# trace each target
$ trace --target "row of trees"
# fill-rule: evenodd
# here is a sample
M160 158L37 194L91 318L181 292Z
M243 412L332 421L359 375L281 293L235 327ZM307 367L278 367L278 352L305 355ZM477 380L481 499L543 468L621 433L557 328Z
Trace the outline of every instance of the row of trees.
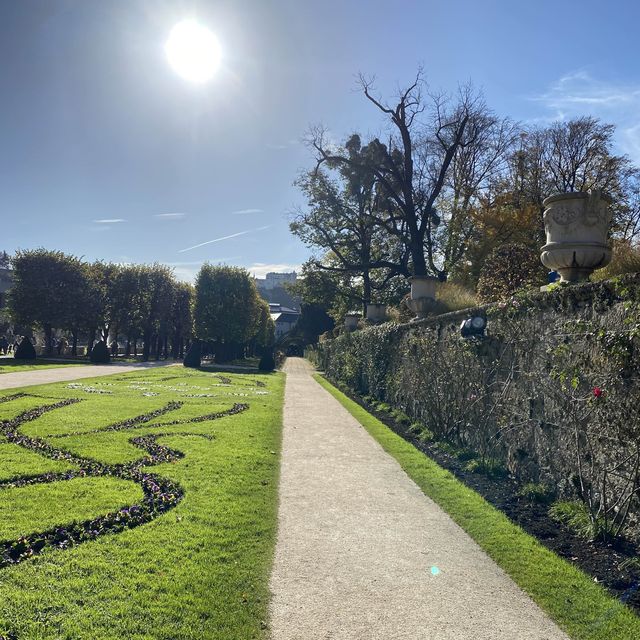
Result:
M191 285L176 281L170 268L160 264L144 265L120 265L101 261L90 263L59 251L37 249L17 252L12 260L13 284L8 296L8 308L14 322L24 327L39 327L44 333L45 353L52 354L54 329L69 334L71 338L71 353L76 356L79 337L86 336L89 352L96 341L107 342L125 338L125 355L136 355L141 342L143 359L182 355L185 344L192 336L192 306L194 291Z
M241 355L247 346L254 350L273 344L274 327L267 303L260 299L254 284L246 270L229 267L202 266L195 286L176 280L170 267L159 264L124 265L98 261L91 263L59 251L37 249L17 252L11 260L13 272L13 284L8 296L7 306L12 321L25 329L36 327L44 332L45 353L52 354L54 331L62 332L71 336L71 353L76 356L79 338L86 338L89 352L96 342L106 344L125 339L125 356L137 355L141 343L143 360L183 356L185 348L194 338L210 344L220 360Z
M297 182L309 205L295 213L290 225L291 231L317 252L304 266L301 292L309 302L329 301L340 312L358 302L397 302L407 290L406 277L432 275L443 281L450 279L475 288L485 259L492 250L505 243L521 242L537 251L544 241L543 199L552 193L601 189L614 201L615 233L622 242L634 243L640 235L640 172L626 157L613 153L614 127L587 116L545 127L525 127L491 112L480 93L465 85L454 98L429 91L419 72L415 81L390 104L377 97L370 81L361 76L360 83L365 98L381 113L387 125L386 137L373 137L365 141L356 132L340 145L333 144L322 127L312 128L307 141L315 156L315 166L301 175Z

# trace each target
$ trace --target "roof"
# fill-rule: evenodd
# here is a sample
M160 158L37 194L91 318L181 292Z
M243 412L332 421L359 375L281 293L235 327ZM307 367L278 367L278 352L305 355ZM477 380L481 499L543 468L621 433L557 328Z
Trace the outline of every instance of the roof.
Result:
M300 315L300 312L295 309L285 306L279 303L269 303L270 310L271 314L278 313L278 312L295 314Z
M270 314L274 322L281 322L288 323L297 322L301 314L297 312L293 311L294 312L279 312Z

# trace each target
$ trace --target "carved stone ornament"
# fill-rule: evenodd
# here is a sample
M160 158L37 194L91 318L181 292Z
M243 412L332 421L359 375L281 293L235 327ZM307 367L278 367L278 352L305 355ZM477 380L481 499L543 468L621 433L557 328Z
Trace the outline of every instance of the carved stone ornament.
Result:
M599 191L582 192L559 194L548 197L543 203L546 208L543 216L547 241L541 250L541 260L544 265L560 274L562 282L574 282L587 279L594 270L606 266L611 261L611 251L607 238L612 218L609 201Z

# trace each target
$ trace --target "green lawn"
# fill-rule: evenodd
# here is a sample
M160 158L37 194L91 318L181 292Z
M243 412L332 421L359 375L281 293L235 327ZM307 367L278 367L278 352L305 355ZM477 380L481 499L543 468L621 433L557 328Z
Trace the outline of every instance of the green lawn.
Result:
M34 361L17 360L13 358L6 358L2 357L0 360L0 374L24 371L30 371L38 369L56 368L61 367L79 365L85 365L90 364L88 360L84 362L80 361L53 361L38 358Z
M199 639L238 640L267 637L268 579L275 540L283 375L218 374L174 367L29 388L4 392L0 400L0 636L18 640Z
M544 547L476 493L461 483L451 474L399 436L316 373L317 381L345 406L345 407L398 463L422 490L445 510L513 579L543 609L575 640L638 640L640 636L640 619L628 608L612 597L591 578Z

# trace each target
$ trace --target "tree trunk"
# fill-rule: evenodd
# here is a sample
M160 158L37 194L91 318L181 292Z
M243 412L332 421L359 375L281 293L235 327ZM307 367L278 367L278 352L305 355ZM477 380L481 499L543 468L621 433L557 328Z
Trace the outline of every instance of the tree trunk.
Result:
M428 276L423 245L420 241L415 240L411 242L410 250L413 266L413 276Z
M366 318L367 308L367 304L372 303L371 296L371 281L370 272L368 269L363 272L363 318Z
M127 335L125 350L125 355L126 357L130 357L131 353L131 341L129 335Z
M43 326L45 338L45 353L50 356L53 352L52 337L52 326L45 323Z
M133 353L134 357L137 357L138 353L137 352L137 347L138 337L134 338L133 347Z
M143 333L143 345L142 360L146 363L149 359L150 352L151 346L151 331L146 329Z
M180 336L178 331L175 331L173 335L171 347L171 357L176 360L179 356L180 344Z
M79 329L76 329L72 330L72 346L71 355L75 357L77 354L78 331L78 330Z
M90 354L93 347L95 341L96 329L97 328L91 328L89 331L89 335L87 347L87 355L89 355Z

